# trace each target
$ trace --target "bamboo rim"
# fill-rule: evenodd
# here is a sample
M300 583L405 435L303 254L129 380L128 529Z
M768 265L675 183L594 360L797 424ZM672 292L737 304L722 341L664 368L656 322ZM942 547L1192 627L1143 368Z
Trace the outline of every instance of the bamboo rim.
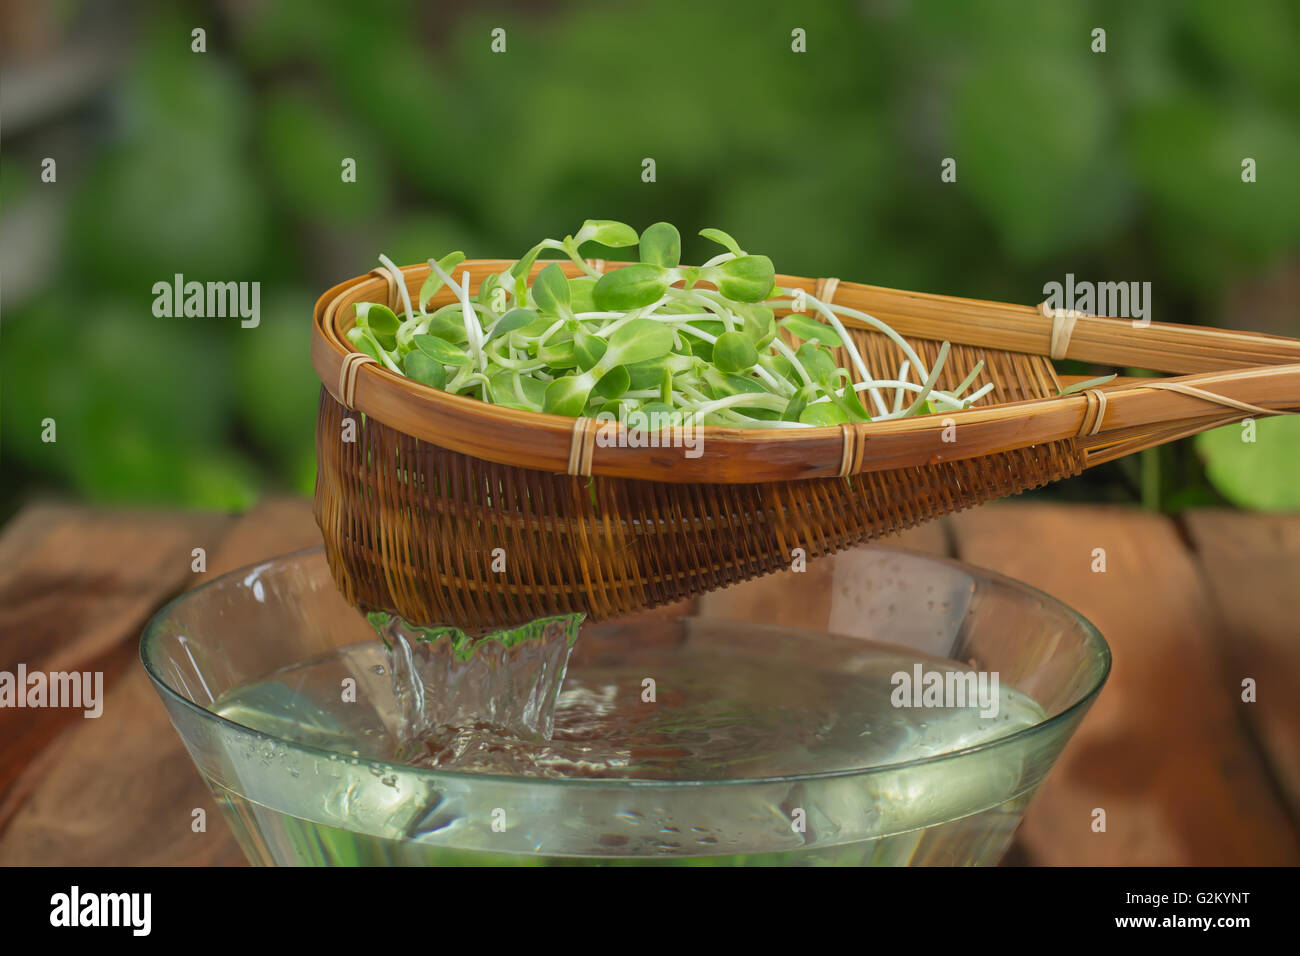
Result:
M490 462L545 471L680 483L707 482L741 484L840 476L964 460L1074 437L1094 461L1110 460L1103 448L1125 447L1123 454L1251 415L1288 413L1300 409L1300 341L1274 336L1155 322L1137 329L1128 320L1087 315L1050 318L1039 308L778 274L777 285L834 295L836 303L876 316L902 335L990 349L1192 374L1160 379L1132 379L1082 393L986 406L905 419L802 429L746 429L700 426L697 448L630 446L616 424L592 428L589 420L509 409L420 385L356 353L346 339L358 301L381 301L401 310L391 277L373 273L337 284L316 300L310 358L326 390L347 406L415 438ZM514 260L468 260L456 272L469 271L471 295L486 276L506 269ZM422 265L403 267L403 279L413 299L430 269ZM431 300L434 308L455 300L445 288ZM845 316L846 327L868 329L869 325ZM576 264L561 263L568 275L580 274Z

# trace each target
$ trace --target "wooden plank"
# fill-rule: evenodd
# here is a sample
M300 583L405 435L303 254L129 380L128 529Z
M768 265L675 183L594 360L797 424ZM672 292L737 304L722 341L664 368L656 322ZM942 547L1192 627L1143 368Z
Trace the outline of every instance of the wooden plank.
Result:
M829 626L826 613L835 605L832 597L837 581L852 564L859 549L852 549L809 562L803 572L783 571L740 583L699 597L698 606L700 615L752 621L798 628L820 628ZM944 556L949 552L946 516L875 541L869 547L881 546L903 548ZM810 621L810 613L823 619Z
M1300 515L1253 514L1222 510L1189 512L1183 520L1201 567L1203 581L1218 610L1223 625L1217 634L1219 651L1226 663L1229 695L1234 695L1234 707L1263 751L1294 821L1300 818L1300 587ZM1241 702L1241 681L1248 677L1257 681L1257 702Z
M1270 789L1266 769L1235 717L1235 680L1226 673L1215 648L1216 612L1204 593L1196 564L1168 518L1132 510L1106 507L1059 507L1021 503L990 506L953 517L958 557L1030 583L1077 609L1099 628L1111 646L1115 662L1110 680L1031 806L1019 834L1030 862L1039 864L1202 865L1293 865L1300 861L1300 842L1283 808ZM1094 807L1107 811L1107 832L1091 832ZM1106 549L1107 572L1092 573L1093 548Z
M103 511L70 504L42 503L25 507L5 528L0 540L0 669L15 674L20 663L30 672L76 671L102 675L104 695L133 664L142 623L153 608L194 581L191 552L194 547L210 548L230 519L213 513L116 510ZM27 793L17 782L36 778L25 770L39 762L44 749L60 732L71 725L104 719L84 717L84 709L43 707L0 710L0 814L0 834Z
M243 857L183 746L142 667L133 666L106 696L103 719L79 721L68 728L24 775L27 794L0 838L0 864L133 865L206 865L243 863ZM308 501L272 499L237 521L209 558L206 579L267 557L321 543ZM192 811L200 807L207 813L207 832L191 831Z

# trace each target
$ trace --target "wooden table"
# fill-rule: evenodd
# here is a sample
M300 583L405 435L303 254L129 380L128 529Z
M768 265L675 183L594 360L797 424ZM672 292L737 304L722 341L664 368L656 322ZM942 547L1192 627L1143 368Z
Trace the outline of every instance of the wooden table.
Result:
M1300 517L1197 511L1177 520L1129 509L1012 502L985 507L926 525L895 540L903 546L945 554L1019 578L1057 596L1092 620L1110 642L1115 659L1111 680L1032 805L1007 862L1034 864L1300 864ZM321 541L305 500L270 500L241 517L196 512L106 511L61 504L33 504L19 513L0 534L0 669L103 671L106 701L98 720L67 709L0 709L0 864L243 864L243 859L139 664L136 645L145 619L167 598L219 573ZM779 575L700 599L710 610L779 620L770 597L784 585ZM1257 681L1257 702L1240 699L1245 677ZM194 548L206 549L206 573L191 570ZM1093 809L1106 809L1106 832L1092 832ZM817 587L819 563L813 562L798 584ZM206 810L207 829L195 833L192 823L195 809ZM1106 572L1092 571L1096 547L1106 551Z

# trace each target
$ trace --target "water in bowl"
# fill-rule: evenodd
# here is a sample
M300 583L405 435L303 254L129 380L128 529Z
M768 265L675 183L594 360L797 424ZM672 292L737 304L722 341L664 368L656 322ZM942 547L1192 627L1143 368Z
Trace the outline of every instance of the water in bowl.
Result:
M1041 723L1046 714L1030 697L1002 684L991 699L962 706L899 706L898 673L968 673L968 666L888 645L799 631L797 644L755 640L753 625L718 620L699 624L692 638L672 647L638 646L565 670L575 629L534 627L522 640L475 645L390 621L381 627L385 640L358 643L235 687L211 706L235 723L268 734L229 745L238 791L208 779L250 860L309 864L520 865L621 864L753 865L994 864L1001 857L1038 779L1023 748L979 746ZM278 740L326 752L319 760Z

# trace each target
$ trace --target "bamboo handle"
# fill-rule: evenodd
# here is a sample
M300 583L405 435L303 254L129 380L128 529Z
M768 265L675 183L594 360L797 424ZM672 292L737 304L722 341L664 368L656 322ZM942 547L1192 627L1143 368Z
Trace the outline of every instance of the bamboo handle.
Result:
M1095 436L1101 441L1134 429L1156 426L1182 437L1252 415L1294 414L1300 411L1300 364L1202 374L1168 379L1133 380L1121 387L1089 390L1102 393L1105 407L1097 417Z
M1073 318L1065 346L1053 356L1091 362L1114 367L1134 367L1180 374L1206 372L1263 365L1300 363L1300 341L1278 336L1158 322L1135 328L1129 319L1082 315ZM1053 320L1036 307L840 282L835 293L835 303L864 312L887 323L902 335L1045 356L1052 355ZM814 293L818 280L778 275L777 284ZM846 327L869 329L869 324L846 316Z

